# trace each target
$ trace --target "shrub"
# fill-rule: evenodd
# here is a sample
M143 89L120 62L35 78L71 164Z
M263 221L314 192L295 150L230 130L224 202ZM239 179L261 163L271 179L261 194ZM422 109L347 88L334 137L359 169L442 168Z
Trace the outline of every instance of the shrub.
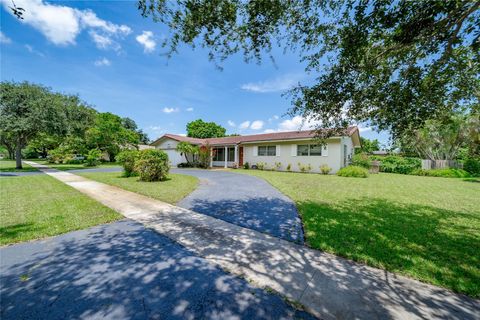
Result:
M368 169L370 169L371 164L372 160L366 153L358 153L360 154L355 154L352 159L352 165L362 167Z
M258 162L256 165L259 170L265 170L266 168L266 163L264 162Z
M355 166L351 165L340 169L337 173L338 176L346 177L350 177L367 178L368 176L368 170L364 168L359 166Z
M332 168L325 164L324 164L320 166L320 172L325 175L329 174L332 170Z
M469 173L473 175L478 176L480 175L480 159L475 159L472 158L465 160L463 165L463 169Z
M312 168L310 164L304 165L303 164L299 162L298 165L298 169L299 167L300 172L305 173L310 172Z
M139 151L138 157L135 162L135 170L139 175L141 181L162 181L166 179L170 170L168 155L164 152L160 150L154 149L147 149L145 150Z
M122 165L124 170L123 175L126 177L134 176L136 175L135 168L135 162L138 157L139 151L135 150L124 150L119 153L116 157L116 161L117 161Z
M77 159L69 158L68 159L64 161L64 163L69 164L80 164L84 162L85 161Z
M293 166L289 163L286 168L287 171L290 172L291 172L291 167Z
M275 162L275 165L274 170L278 170L277 171L281 169L282 163L280 162Z
M180 163L176 166L179 168L191 168L195 167L195 164L193 163L182 162L184 163Z
M387 156L382 158L377 159L381 161L380 170L382 172L396 173L405 174L409 174L415 170L420 169L421 165L421 160L417 158L413 158L396 156Z
M416 170L411 173L412 175L427 176L435 177L456 178L466 178L470 177L470 175L467 171L460 169L448 168L444 168L446 169L438 169L426 170L420 169Z
M245 164L244 162L243 168L247 170L250 169L250 166L248 162L246 162Z
M102 154L100 150L96 149L91 149L88 153L86 157L85 167L86 166L90 167L94 166L97 166L100 162L99 160Z

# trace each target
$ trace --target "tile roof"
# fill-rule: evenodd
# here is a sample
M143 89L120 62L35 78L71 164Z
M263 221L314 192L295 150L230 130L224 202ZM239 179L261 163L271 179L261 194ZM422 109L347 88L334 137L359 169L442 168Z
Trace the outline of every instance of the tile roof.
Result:
M301 131L280 132L260 134L239 136L234 136L218 138L201 139L193 138L177 135L170 134L166 134L151 144L153 144L163 138L166 137L179 141L185 141L189 142L193 144L205 144L207 143L212 145L225 144L235 144L252 142L259 141L270 141L283 140L300 139L305 138L310 139L315 137L315 130L307 130ZM359 129L355 126L350 126L345 131L345 135L350 136ZM329 130L328 128L323 130Z

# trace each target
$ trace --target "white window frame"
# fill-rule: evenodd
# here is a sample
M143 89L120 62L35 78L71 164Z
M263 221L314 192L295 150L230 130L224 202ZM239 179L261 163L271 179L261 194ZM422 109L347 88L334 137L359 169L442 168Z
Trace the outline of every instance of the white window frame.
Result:
M277 154L277 146L275 145L266 145L262 146L258 146L257 155L260 156L276 156ZM270 151L274 150L273 154L269 154ZM260 151L264 148L265 153L264 153Z
M312 156L314 157L327 156L327 145L309 144L298 144L300 145L296 145L296 156ZM320 154L311 154L311 150L312 146L320 146ZM299 146L307 146L307 153L306 155L302 154L299 154Z

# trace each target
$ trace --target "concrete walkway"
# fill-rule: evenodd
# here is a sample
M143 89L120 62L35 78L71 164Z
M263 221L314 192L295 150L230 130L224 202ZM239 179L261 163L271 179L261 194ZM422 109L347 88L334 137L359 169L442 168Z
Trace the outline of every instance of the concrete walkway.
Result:
M325 319L455 319L479 319L480 301L461 295L455 294L445 289L426 284L381 270L359 264L252 230L240 227L215 218L171 205L134 193L83 178L67 172L59 172L34 163L28 163L119 212L127 217L137 221L184 246L196 254L232 273L246 278L256 285L262 287L269 287L291 299L304 305L310 313Z
M171 172L198 177L200 181L199 187L176 205L244 227L265 233L290 241L303 244L303 235L302 224L295 205L292 200L284 195L264 180L256 177L218 170L178 169L172 169Z

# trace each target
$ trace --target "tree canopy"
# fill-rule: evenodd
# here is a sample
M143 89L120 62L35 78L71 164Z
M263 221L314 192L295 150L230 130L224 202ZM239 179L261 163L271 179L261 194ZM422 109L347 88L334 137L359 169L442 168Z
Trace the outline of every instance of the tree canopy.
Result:
M290 94L293 103L291 113L317 120L324 127L341 128L352 122L368 122L376 128L390 131L395 139L400 137L404 132L423 125L427 119L443 119L446 113L458 111L468 112L479 105L480 89L480 10L480 1L431 0L419 1L401 0L357 1L353 0L301 1L261 0L209 0L189 1L139 0L138 5L142 15L168 26L170 33L165 42L170 54L175 54L181 44L195 46L199 44L209 50L209 58L218 64L228 57L238 53L242 54L247 62L261 62L266 53L271 56L274 48L279 47L297 52L300 60L306 63L306 70L317 77L312 85L298 85ZM332 135L336 131L326 131Z
M187 128L187 136L190 137L205 139L206 138L211 138L224 137L226 133L226 129L219 125L213 122L205 122L201 119L200 119L187 123L186 130Z

